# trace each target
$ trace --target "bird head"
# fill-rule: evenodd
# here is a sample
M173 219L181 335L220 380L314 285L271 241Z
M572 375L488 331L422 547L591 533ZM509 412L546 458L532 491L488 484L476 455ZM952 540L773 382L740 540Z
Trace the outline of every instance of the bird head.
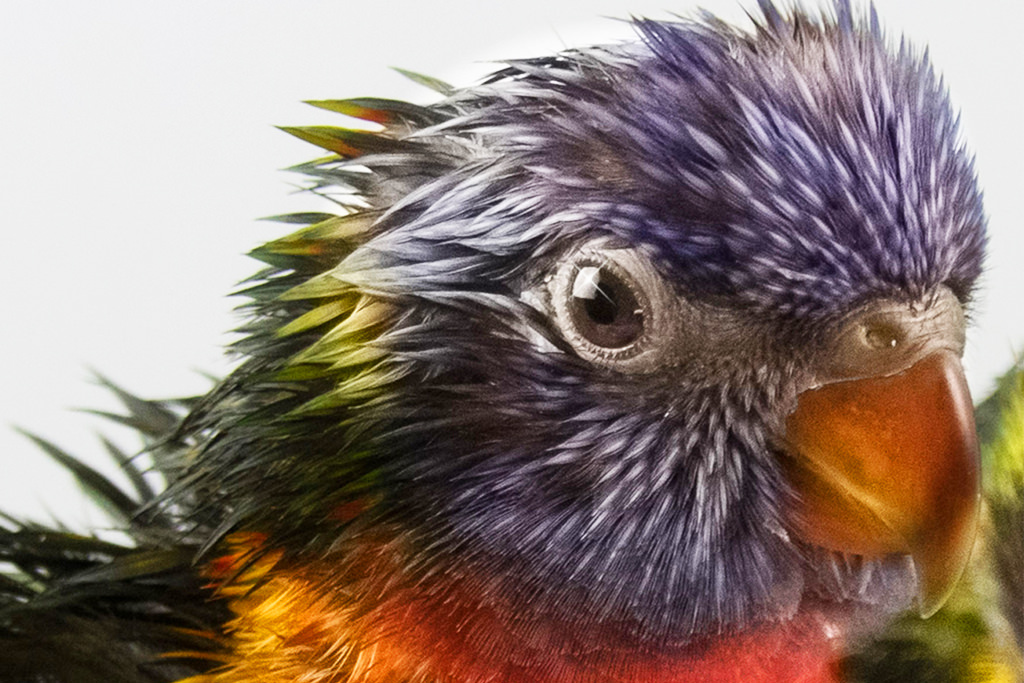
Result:
M191 420L204 436L188 486L228 515L221 528L258 529L291 556L311 554L342 565L372 538L396 547L393 576L446 602L467 594L514 623L562 625L583 641L589 632L651 643L676 643L786 620L815 604L893 613L914 603L931 612L958 577L970 548L977 496L976 446L962 369L965 310L981 269L985 238L981 197L946 94L925 57L905 44L894 50L873 19L855 17L845 2L823 18L797 10L784 16L766 1L752 31L742 31L715 20L637 21L638 42L514 62L471 89L451 91L435 106L358 99L317 104L380 124L377 132L321 127L290 130L334 154L301 167L343 211L287 218L305 227L254 252L271 266L253 286L243 365Z

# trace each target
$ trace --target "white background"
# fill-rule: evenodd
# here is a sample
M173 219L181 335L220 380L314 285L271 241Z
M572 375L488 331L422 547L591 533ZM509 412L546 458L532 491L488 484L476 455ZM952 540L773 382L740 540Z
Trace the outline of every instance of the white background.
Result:
M227 292L259 265L241 254L281 232L280 226L254 221L261 216L319 208L309 196L291 194L298 177L274 170L317 156L317 150L271 127L346 121L301 104L302 100L376 95L427 101L432 95L387 69L395 65L467 85L493 67L480 63L629 37L629 27L606 17L666 17L665 2L517 0L492 4L475 0L353 2L345 0L260 1L3 0L0 14L0 508L46 520L50 513L77 525L90 523L86 505L67 476L6 427L14 423L45 435L79 455L104 463L95 431L126 435L72 408L113 408L110 398L90 381L90 367L144 396L163 397L205 390L202 372L223 373L228 366L220 351L236 321ZM988 269L965 360L974 392L981 395L1024 345L1024 315L1019 314L1024 275L1022 100L1024 4L1001 0L957 1L879 0L876 4L886 27L930 47L933 60L948 80L986 192L992 237ZM708 0L702 5L737 22L745 20L736 0ZM682 14L694 9L686 0L669 8Z

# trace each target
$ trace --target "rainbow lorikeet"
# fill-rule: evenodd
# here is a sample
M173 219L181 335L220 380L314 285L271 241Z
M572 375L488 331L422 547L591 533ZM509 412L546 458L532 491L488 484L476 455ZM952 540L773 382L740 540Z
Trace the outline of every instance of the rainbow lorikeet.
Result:
M974 415L960 363L968 307L983 264L985 224L980 191L944 90L924 55L904 45L894 50L876 22L839 0L830 13L782 12L764 0L754 29L745 32L710 17L672 22L636 20L639 41L514 62L468 90L412 74L443 95L434 105L365 98L312 103L367 122L365 126L285 129L329 153L299 168L339 211L278 217L295 231L252 252L267 267L250 282L240 367L202 398L148 402L112 386L168 487L154 493L133 460L114 448L136 490L127 493L48 441L32 437L121 519L130 541L120 543L8 520L0 537L0 558L18 571L0 578L0 680L378 683L615 683L921 681L1012 681L1020 675L1021 587L1022 371L1014 371L979 412L989 473L983 475ZM985 541L972 555L979 524Z

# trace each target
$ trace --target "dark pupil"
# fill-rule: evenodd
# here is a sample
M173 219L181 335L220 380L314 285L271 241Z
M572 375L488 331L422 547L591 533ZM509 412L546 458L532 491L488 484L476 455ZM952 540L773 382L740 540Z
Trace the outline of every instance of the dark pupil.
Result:
M591 320L598 325L609 325L614 323L618 314L620 305L617 297L601 291L598 296L591 299L582 299L584 309Z
M634 294L622 280L613 274L596 267L581 267L577 273L573 288L570 308L574 323L580 334L593 344L606 348L621 348L629 345L638 339L643 329L643 316Z

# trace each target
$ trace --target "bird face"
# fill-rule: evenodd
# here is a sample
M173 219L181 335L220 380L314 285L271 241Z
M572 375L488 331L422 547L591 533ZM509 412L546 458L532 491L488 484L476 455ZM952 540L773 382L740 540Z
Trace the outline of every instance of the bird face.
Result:
M917 592L925 613L940 603L966 562L976 515L977 451L961 367L966 303L981 266L985 229L979 193L944 92L921 57L904 48L894 55L877 27L856 22L842 3L834 20L782 16L766 3L764 19L750 35L718 23L638 22L640 43L515 63L477 88L453 94L435 109L409 110L381 137L308 129L302 136L346 156L358 143L371 147L362 157L310 166L321 185L357 188L369 208L315 225L276 253L291 254L303 239L317 246L282 279L293 287L260 308L264 321L292 320L285 329L254 334L247 407L233 410L273 419L217 421L205 462L221 462L236 511L276 530L294 552L331 553L379 534L398 540L402 578L445 603L458 597L498 611L505 624L547 624L594 648L614 642L679 643L792 619L813 607L890 612L907 606ZM256 496L245 488L257 461L274 471ZM361 510L338 527L336 510Z
M790 616L811 596L891 610L906 607L918 590L924 612L934 610L961 569L971 541L977 494L976 448L961 370L965 302L980 263L983 224L969 164L956 139L943 94L918 57L886 53L881 35L849 26L800 26L797 38L746 39L705 27L640 23L644 47L513 66L452 130L472 131L483 150L469 170L451 174L405 209L412 217L377 239L378 267L402 274L397 290L446 300L406 326L399 355L433 352L417 375L422 388L399 398L417 405L417 425L390 423L380 433L422 432L423 441L380 447L443 454L402 468L408 518L425 513L423 547L459 549L457 564L494 579L495 594L531 596L525 609L571 624L581 619L622 622L651 638L676 638Z

